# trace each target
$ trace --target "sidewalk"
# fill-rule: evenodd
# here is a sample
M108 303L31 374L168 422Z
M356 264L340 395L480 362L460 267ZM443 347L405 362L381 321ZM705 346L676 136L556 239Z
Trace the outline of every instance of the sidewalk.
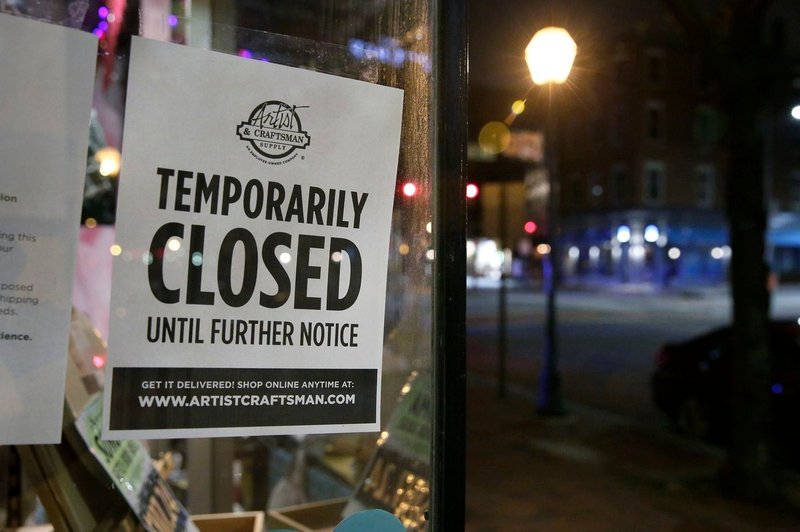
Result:
M617 531L641 530L654 531L781 531L800 530L800 493L795 485L790 492L794 504L760 507L723 498L715 491L714 476L724 457L720 450L678 438L665 431L639 428L624 418L575 404L567 404L568 415L554 420L537 417L530 399L511 392L505 400L497 399L494 386L481 377L471 376L468 382L466 521L468 531Z

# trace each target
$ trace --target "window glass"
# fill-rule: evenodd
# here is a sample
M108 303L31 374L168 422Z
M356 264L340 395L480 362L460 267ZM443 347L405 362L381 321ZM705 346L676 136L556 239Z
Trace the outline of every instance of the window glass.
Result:
M652 87L661 87L664 82L664 54L662 50L655 49L647 50L646 57L646 68L648 84Z
M194 515L235 513L242 519L262 519L269 527L329 529L357 510L381 508L395 515L408 530L425 529L430 502L432 419L432 201L437 184L433 171L434 122L433 59L436 16L427 0L336 2L317 0L263 2L252 0L154 0L93 2L21 1L0 3L0 9L22 19L29 18L95 35L98 39L94 88L83 191L78 267L71 323L68 386L77 399L69 403L62 445L29 446L21 453L26 482L19 518L79 530L95 529L102 522L114 529L144 518L118 496L92 454L96 450L80 438L92 429L74 422L84 416L92 398L110 381L103 371L110 316L111 255L138 261L143 254L126 256L115 240L119 186L126 176L125 139L134 137L134 126L125 120L131 85L129 70L132 38L176 44L205 52L209 64L223 54L262 64L275 64L403 90L402 122L396 175L390 176L394 193L389 242L385 293L365 296L385 301L382 325L382 370L376 391L380 402L380 431L308 434L296 430L286 435L207 438L178 437L129 443L128 458L149 456L161 477L151 482L172 492L168 499ZM164 86L163 91L177 91L189 98L207 99L213 80L208 85ZM0 451L0 486L6 488L7 472L17 465L9 451ZM185 116L186 135L196 134L203 117ZM45 487L71 503L61 506L35 490ZM67 463L79 455L81 465L67 475ZM338 186L335 177L320 177L331 190ZM318 354L323 362L331 351L320 344ZM414 194L403 194L405 184L414 184ZM325 139L311 137L320 147Z
M708 207L712 206L714 202L715 184L714 174L712 165L698 165L695 169L695 198L696 202L699 207Z
M664 112L663 103L656 101L649 101L646 105L646 136L649 140L656 141L664 141Z
M650 161L645 163L644 170L644 178L643 199L647 204L656 205L664 201L665 191L665 184L664 165L662 162Z

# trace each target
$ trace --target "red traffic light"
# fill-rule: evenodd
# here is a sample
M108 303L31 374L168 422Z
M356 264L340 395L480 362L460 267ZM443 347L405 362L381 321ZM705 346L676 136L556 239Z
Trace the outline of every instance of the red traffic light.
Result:
M402 185L401 189L404 196L410 198L415 196L418 192L418 188L416 184L412 182L406 182Z
M524 225L524 231L528 234L534 234L538 228L537 224L533 221L532 220L528 220Z

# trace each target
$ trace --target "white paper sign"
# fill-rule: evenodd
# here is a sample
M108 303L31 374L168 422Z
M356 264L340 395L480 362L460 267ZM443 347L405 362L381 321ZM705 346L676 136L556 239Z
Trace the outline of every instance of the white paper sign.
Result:
M132 46L117 219L117 242L121 250L114 262L104 434L111 438L156 438L378 431L384 311L390 225L396 177L403 91L300 69L136 38Z
M0 14L0 445L54 443L61 440L61 431L73 273L88 145L89 125L96 59L97 41L93 35L66 28Z

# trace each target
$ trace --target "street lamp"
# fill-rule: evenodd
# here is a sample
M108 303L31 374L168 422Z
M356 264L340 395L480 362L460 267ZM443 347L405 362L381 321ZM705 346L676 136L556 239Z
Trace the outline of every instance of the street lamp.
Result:
M533 82L538 85L544 85L550 83L564 83L568 76L575 58L577 51L576 43L565 29L556 27L547 27L538 31L532 38L525 51L525 57Z
M537 412L542 415L564 415L564 409L558 360L556 314L556 301L557 285L560 277L559 220L560 189L557 171L555 142L557 122L552 115L552 106L548 106L545 136L546 162L550 179L548 203L548 221L550 237L550 253L543 255L543 273L547 304L546 311L545 337L543 367L540 377L539 396ZM567 80L577 52L577 47L574 40L564 28L548 27L538 31L532 38L525 51L525 57L533 82L538 85L547 85L562 84Z

